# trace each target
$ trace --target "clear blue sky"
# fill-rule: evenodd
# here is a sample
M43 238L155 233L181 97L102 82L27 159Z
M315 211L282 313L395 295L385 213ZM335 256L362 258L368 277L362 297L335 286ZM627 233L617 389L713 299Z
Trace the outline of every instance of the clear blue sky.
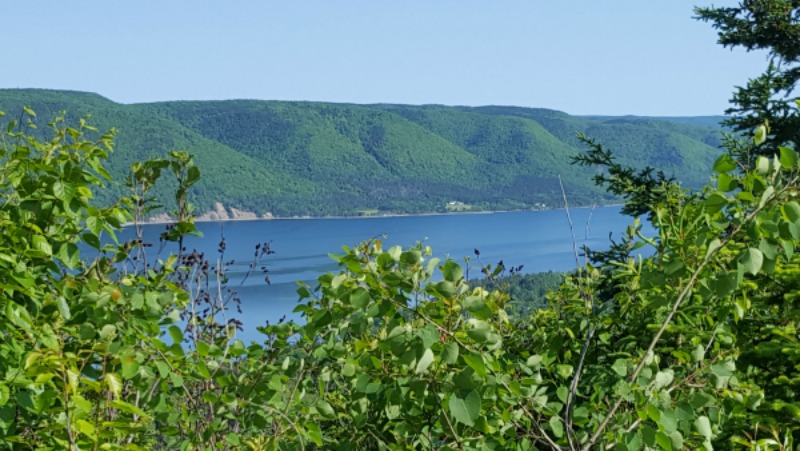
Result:
M45 88L93 91L121 103L242 98L344 102L467 105L497 104L552 108L573 114L704 115L723 114L735 85L742 85L766 66L765 55L721 48L710 25L692 19L694 4L707 5L711 0L343 0L131 1L83 0L72 2L28 1L5 2L2 8L3 62L0 71L0 88ZM718 7L736 3L718 0Z

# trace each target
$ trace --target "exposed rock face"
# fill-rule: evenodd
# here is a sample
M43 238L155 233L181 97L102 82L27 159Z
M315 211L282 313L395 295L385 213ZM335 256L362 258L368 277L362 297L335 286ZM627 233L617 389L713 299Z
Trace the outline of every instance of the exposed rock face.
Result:
M147 222L152 223L166 223L171 222L174 220L173 219L168 213L164 212L151 217L147 219Z
M260 216L254 212L247 211L234 208L227 209L221 202L216 202L213 209L205 212L197 216L196 221L214 221L237 220L273 219L272 212L267 212ZM165 223L172 222L175 220L168 213L163 212L149 218L147 222L154 223Z
M198 216L196 220L203 221L210 221L227 220L231 219L227 211L222 203L216 202L213 210L206 212Z
M238 220L243 220L258 219L257 213L241 210L236 209L231 207L231 219Z

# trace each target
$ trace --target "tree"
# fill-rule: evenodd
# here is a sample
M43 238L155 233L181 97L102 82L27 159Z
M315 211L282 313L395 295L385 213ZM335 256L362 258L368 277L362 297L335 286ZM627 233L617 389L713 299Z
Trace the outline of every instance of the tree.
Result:
M743 0L735 7L715 7L699 8L695 10L699 19L711 23L718 31L720 44L729 48L742 47L748 50L765 50L770 58L769 65L762 75L751 80L743 87L737 87L731 101L733 106L725 112L734 116L726 122L737 131L748 133L768 121L771 132L767 142L772 145L763 146L759 152L769 154L776 150L776 146L792 142L798 142L800 137L800 120L795 113L795 105L790 100L800 79L800 0Z

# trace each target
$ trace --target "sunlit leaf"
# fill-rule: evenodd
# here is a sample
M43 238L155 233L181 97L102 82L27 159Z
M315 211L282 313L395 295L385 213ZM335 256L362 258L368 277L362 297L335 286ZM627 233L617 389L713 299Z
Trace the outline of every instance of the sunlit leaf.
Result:
M766 125L762 124L757 127L754 134L754 141L756 145L761 145L766 141L768 130Z
M724 153L719 157L718 157L713 166L713 170L718 173L726 173L736 168L737 167L736 163L732 157L728 153Z
M743 270L753 275L756 275L762 267L764 258L762 252L755 248L748 248L740 255L739 262L742 266Z
M796 151L790 148L781 146L779 149L780 155L780 159L781 167L786 170L792 170L797 169L798 163L798 155Z
M481 400L480 396L476 390L473 390L464 397L460 397L458 393L453 394L448 401L448 409L453 418L458 422L472 427L480 414L481 404Z
M416 366L415 373L420 374L427 372L428 368L434 360L434 356L433 352L430 348L426 348L423 354L418 361Z

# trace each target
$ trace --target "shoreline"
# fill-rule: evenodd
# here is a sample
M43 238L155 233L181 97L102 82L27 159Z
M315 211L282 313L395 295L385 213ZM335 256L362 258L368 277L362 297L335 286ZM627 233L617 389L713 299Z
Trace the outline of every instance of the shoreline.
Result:
M331 220L375 219L407 217L445 216L458 215L470 215L495 214L525 212L537 212L567 210L563 207L554 207L552 208L530 209L500 210L464 211L456 212L436 212L414 213L389 213L372 215L356 216L337 215L325 216L278 216L260 217L256 216L219 218L203 218L208 212L198 215L195 219L194 223L212 223L254 221L307 220ZM154 217L137 225L159 225L176 223L173 218ZM568 210L585 209L590 209L610 207L619 207L624 204L596 204L593 206L571 206ZM136 225L136 223L131 222L123 224L123 228Z

